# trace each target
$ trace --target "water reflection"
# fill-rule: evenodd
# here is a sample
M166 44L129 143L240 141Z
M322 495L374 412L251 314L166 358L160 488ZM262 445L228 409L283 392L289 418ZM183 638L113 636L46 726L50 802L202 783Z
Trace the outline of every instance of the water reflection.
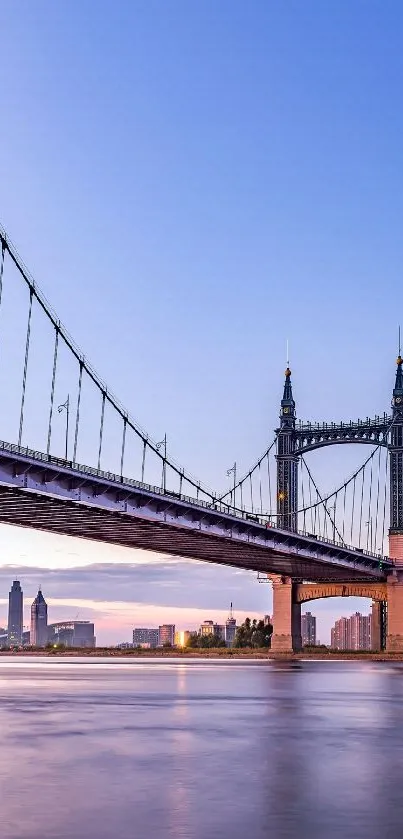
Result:
M0 659L0 784L2 807L2 839L144 839L243 839L322 838L401 839L403 810L400 781L403 776L403 668L364 663L304 662L295 667L288 664L221 662L111 662Z

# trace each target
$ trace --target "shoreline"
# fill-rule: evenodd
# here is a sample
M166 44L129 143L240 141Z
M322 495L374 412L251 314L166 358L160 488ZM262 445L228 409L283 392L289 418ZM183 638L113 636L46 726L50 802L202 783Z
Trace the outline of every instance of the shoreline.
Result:
M65 658L74 657L89 658L144 659L169 659L234 660L277 661L292 662L304 660L331 661L349 661L394 662L403 661L403 653L371 652L333 652L324 650L320 652L305 651L296 653L275 653L265 649L239 649L235 650L221 649L199 650L195 649L185 650L178 649L166 650L121 650L100 647L95 649L81 648L73 648L65 650L50 649L22 650L0 650L0 658L17 657L34 657Z

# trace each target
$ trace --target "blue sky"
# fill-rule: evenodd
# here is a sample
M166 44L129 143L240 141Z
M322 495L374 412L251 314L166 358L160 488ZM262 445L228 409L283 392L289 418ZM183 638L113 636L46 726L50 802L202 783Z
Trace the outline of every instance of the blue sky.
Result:
M226 469L236 460L241 471L252 463L272 438L277 419L288 336L299 417L335 421L380 413L389 408L401 297L402 137L403 119L401 107L403 11L400 2L241 2L237 0L113 2L5 0L2 7L0 146L0 218L63 321L108 383L141 423L158 440L166 431L171 454L214 488L227 487ZM40 575L46 593L45 569L69 566L78 552L81 562L113 564L122 560L116 549L34 537L27 549L25 533L1 529L2 563L26 566L26 553ZM169 607L221 608L224 617L238 579L231 570L203 568L205 587L176 566L169 586ZM324 489L333 487L362 454L334 451L315 458L315 474ZM235 600L238 610L270 611L269 589L246 575ZM153 577L149 556L135 555L144 570L151 567L148 591L143 578L142 603L168 609L164 586ZM326 634L334 618L357 607L357 602L314 604ZM78 599L77 590L63 576L51 586L54 599ZM139 614L135 592L125 633ZM119 586L107 584L108 598L119 603ZM102 639L116 640L120 630L107 625ZM93 583L98 592L94 610L102 623L100 585ZM89 601L89 582L77 573L85 600ZM13 363L0 376L12 389ZM7 439L11 432L3 415L0 431ZM222 606L216 603L216 590L222 591ZM28 580L33 594L37 578Z

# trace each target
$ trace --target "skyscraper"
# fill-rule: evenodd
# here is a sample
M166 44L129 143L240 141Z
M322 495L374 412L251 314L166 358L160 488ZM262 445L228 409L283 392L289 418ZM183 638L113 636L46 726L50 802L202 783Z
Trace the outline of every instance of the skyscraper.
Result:
M164 624L159 626L159 640L158 645L160 646L169 645L174 646L175 630L175 625Z
M47 605L40 588L39 588L38 593L31 607L31 627L30 642L32 646L44 647L48 642L48 630L47 609Z
M9 595L8 628L8 643L11 645L21 645L22 641L23 623L23 592L19 581L15 580L12 585Z
M371 615L365 616L357 612L349 618L340 618L335 624L331 631L331 648L339 650L371 650Z
M309 612L307 612L301 616L301 624L302 646L312 646L316 645L316 617Z

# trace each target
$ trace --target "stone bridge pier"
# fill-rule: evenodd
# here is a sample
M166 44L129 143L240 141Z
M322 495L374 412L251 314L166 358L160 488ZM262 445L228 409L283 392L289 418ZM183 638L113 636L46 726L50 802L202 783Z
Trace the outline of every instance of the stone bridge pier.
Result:
M391 532L389 536L389 554L392 559L395 559L396 569L388 578L387 585L387 636L386 651L393 653L403 653L403 533L395 533ZM402 506L402 499L400 495L400 506Z
M288 577L276 575L269 575L273 589L273 623L272 652L296 653L302 649L301 626L301 603L331 597L363 597L372 599L372 650L381 651L384 645L384 640L386 635L386 648L392 652L403 652L403 569L402 567L401 579L394 577L386 582L340 583L303 583L294 581ZM385 604L388 604L389 627L386 634L385 619Z

